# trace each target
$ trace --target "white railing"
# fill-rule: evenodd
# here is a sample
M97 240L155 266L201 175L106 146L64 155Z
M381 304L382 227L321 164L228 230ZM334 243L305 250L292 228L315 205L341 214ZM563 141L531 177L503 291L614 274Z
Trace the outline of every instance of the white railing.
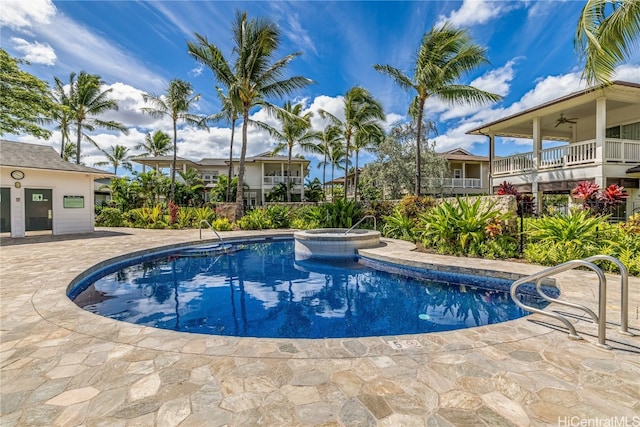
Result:
M464 188L477 189L482 188L481 182L481 178L427 178L427 184L432 187L453 188Z
M533 158L532 153L525 153L494 160L494 171L493 171L495 175L508 173L515 172L519 172L528 171L533 169Z
M266 185L277 185L281 183L284 183L287 177L277 176L264 176L263 179L263 183ZM303 182L301 177L290 177L289 180L291 182L295 185L299 185Z
M596 140L590 140L542 150L539 155L538 166L539 170L558 168L598 163L596 144ZM640 141L615 139L605 139L603 163L629 163L636 164L640 162ZM534 169L533 153L524 153L494 160L493 165L493 175L501 175L529 171Z
M605 157L607 161L627 163L636 163L640 162L640 141L628 140L606 140L605 151Z

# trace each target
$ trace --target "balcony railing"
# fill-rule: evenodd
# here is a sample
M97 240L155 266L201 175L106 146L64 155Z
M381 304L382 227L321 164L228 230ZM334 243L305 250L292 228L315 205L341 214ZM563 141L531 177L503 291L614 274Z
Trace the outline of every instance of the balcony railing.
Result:
M287 177L277 176L265 176L264 175L263 180L264 185L277 185L281 183L284 183ZM302 177L297 177L293 176L295 177L290 177L289 180L291 182L295 185L301 185L302 183Z
M598 163L595 140L590 140L557 147L541 150L539 155L538 170L543 170L568 167L573 167L581 165ZM640 141L616 139L605 139L603 163L629 163L636 164L640 162ZM493 160L493 175L503 175L529 171L534 169L533 153L525 153Z
M482 188L481 179L479 178L431 178L426 180L427 185L432 187L443 188L459 188L478 189Z

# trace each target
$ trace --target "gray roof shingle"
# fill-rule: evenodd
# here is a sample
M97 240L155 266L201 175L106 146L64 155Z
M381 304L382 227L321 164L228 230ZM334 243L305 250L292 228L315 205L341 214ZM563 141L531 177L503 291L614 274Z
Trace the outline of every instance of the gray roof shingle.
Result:
M85 173L106 176L114 176L109 172L65 161L52 147L48 146L4 140L0 140L0 166L34 169L63 171Z

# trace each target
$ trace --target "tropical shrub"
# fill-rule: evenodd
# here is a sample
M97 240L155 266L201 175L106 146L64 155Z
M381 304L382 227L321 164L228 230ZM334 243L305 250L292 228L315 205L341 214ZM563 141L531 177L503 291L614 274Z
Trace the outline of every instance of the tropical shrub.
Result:
M195 225L198 226L200 225L201 221L206 221L210 223L215 220L216 216L215 210L208 206L204 206L206 207L193 208L192 212L194 217Z
M103 207L100 212L96 217L95 222L96 226L115 227L125 227L125 219L120 209L116 208L107 207Z
M364 211L364 215L372 215L376 217L378 228L381 229L383 224L384 218L393 214L395 209L394 205L391 201L379 200L374 201L366 202L366 207Z
M416 218L419 214L424 212L428 209L436 205L435 199L428 197L424 197L413 195L407 195L402 198L399 204L403 214L411 218Z
M396 207L392 214L384 217L384 225L381 233L386 237L404 240L414 242L416 241L416 224L415 220L405 215L400 207Z
M300 229L309 229L320 228L324 218L326 217L326 212L324 208L320 206L305 206L292 212L292 218L290 226L291 228Z
M257 230L268 229L273 228L270 217L268 213L265 209L260 208L254 209L245 214L243 217L236 221L236 223L241 229L246 230Z
M551 216L545 216L530 222L530 227L528 235L531 241L537 241L557 243L596 244L599 236L599 230L606 225L607 216L603 217L591 217L588 211L572 209L567 215L559 214Z
M264 209L269 218L271 226L270 228L288 228L290 224L290 211L288 207L284 206L276 205L272 205L274 206L269 206Z
M321 206L324 210L324 218L321 219L321 226L331 228L349 228L361 218L362 214L362 210L361 206L358 202L341 199L338 199L330 203L325 204Z
M507 257L515 256L514 238L503 233L502 222L512 219L513 214L509 212L501 212L495 209L496 202L485 202L479 198L474 201L458 197L455 201L445 201L419 216L417 234L424 246L433 248L440 253L448 254L484 256L485 252L490 249L491 254L502 253ZM498 244L504 244L504 251L498 251L493 247L485 243L489 241L494 241Z
M211 223L212 228L218 231L229 231L233 230L233 225L229 222L228 218L218 218Z
M610 214L618 205L622 204L629 195L626 192L623 187L613 184L600 191L599 185L588 181L584 181L579 183L577 187L572 192L573 199L582 200L584 208L589 210L596 215L603 215Z
M138 208L129 211L130 219L131 224L135 227L144 228L151 228L156 229L165 228L167 225L164 212L160 205L157 205L151 208L147 207Z
M190 207L180 207L178 212L176 225L180 228L189 228L194 226L195 219L195 215L194 208Z
M607 216L591 216L588 210L577 210L573 209L567 215L561 214L542 217L529 222L528 226L527 235L530 241L524 250L524 256L527 261L544 265L554 265L575 259L580 259L597 254L602 249L602 243L610 233L606 231L612 227L607 222Z
M512 195L516 197L517 207L517 211L518 215L522 215L531 216L535 211L534 206L535 199L533 195L520 193L515 187L514 185L507 181L503 181L499 186L496 195Z

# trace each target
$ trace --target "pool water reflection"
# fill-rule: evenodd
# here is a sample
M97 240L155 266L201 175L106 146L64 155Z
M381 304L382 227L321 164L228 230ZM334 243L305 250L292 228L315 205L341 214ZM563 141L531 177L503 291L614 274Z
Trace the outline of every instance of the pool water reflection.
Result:
M179 251L134 265L120 265L104 271L104 276L75 286L70 292L70 297L86 310L112 318L142 325L187 332L235 336L297 338L329 338L398 335L450 330L500 322L521 317L526 314L513 303L507 293L468 285L435 282L377 270L355 262L323 264L318 262L294 262L293 240L265 243L251 243L239 252L208 257L183 257ZM531 296L521 295L531 305Z

